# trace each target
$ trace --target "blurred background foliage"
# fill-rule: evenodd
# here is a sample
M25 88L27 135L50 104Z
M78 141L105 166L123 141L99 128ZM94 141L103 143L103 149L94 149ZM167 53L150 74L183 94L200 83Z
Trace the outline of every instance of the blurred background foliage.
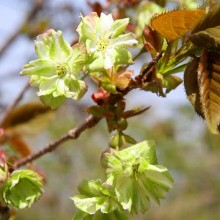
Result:
M152 206L150 210L143 216L141 215L135 218L142 220L146 219L157 220L165 219L166 220L186 219L193 220L207 220L209 219L216 220L220 218L220 175L219 171L220 163L220 152L219 145L220 137L212 135L208 132L206 128L201 127L201 121L195 114L190 106L183 105L175 109L171 108L173 115L163 120L152 120L155 116L153 110L150 110L142 116L135 118L129 120L130 124L129 123L128 134L135 134L137 140L151 139L155 139L159 163L168 167L175 181L174 187L160 206ZM43 157L34 163L36 167L42 171L46 177L45 192L39 202L33 205L32 208L18 211L18 219L38 219L52 220L57 219L70 219L74 210L72 201L68 197L77 193L77 186L81 180L85 177L92 179L100 178L103 174L102 168L99 163L100 154L106 147L106 139L109 139L106 129L105 121L103 120L94 128L86 132L76 141L67 143L52 153ZM47 139L53 139L59 136L73 126L78 124L84 117L83 113L73 110L73 105L67 105L56 112L56 120L51 123L47 132L43 137L37 137L28 141L34 146Z
M129 107L141 104L153 106L143 115L130 119L127 133L133 135L138 142L147 139L155 139L158 161L169 169L175 181L174 187L163 202L160 207L154 206L144 215L140 215L134 219L141 220L149 219L154 220L211 220L220 220L220 137L210 134L203 124L202 119L196 116L191 106L186 100L183 88L181 87L169 94L167 99L158 98L154 95L142 93L131 94L126 97ZM79 21L80 12L87 14L90 10L85 1L61 0L36 1L20 0L2 0L0 7L1 15L0 30L1 37L0 44L0 64L1 68L0 75L0 108L1 114L5 108L15 97L27 80L18 75L22 65L34 57L33 39L48 28L61 29L69 42L74 42L75 29ZM97 179L103 177L103 171L99 162L101 152L107 148L106 144L110 137L103 119L97 126L85 132L75 141L70 141L63 145L54 152L45 156L34 162L32 166L45 176L45 191L41 199L29 209L16 211L18 220L56 220L71 219L74 211L73 203L69 197L77 194L77 186L83 178ZM41 134L33 136L23 136L34 152L44 146L49 142L56 139L82 121L88 115L81 111L91 104L90 96L94 87L80 103L69 101L54 113L54 118L48 125ZM24 98L23 103L37 98L35 90L30 88Z

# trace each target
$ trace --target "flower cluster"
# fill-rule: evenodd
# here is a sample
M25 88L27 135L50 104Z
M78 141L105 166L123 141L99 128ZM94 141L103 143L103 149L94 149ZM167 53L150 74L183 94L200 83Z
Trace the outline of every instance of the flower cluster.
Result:
M38 200L42 193L42 178L36 173L30 170L18 170L13 172L9 179L5 182L2 188L3 196L4 201L9 205L15 208L19 208L20 209L24 208L29 207L37 200Z
M132 64L132 58L131 53L126 49L135 44L137 44L137 40L135 40L132 33L123 34L130 20L127 18L114 21L111 14L107 15L106 16L103 12L99 18L96 13L92 13L86 17L82 17L82 22L78 25L77 31L80 37L80 41L85 42L87 51L90 55L90 63L88 64L88 68L93 71L108 69L112 68L114 65L127 64Z
M37 41L35 41L35 49L38 59L34 60L24 66L21 75L26 75L31 77L31 81L30 81L33 86L39 87L38 95L44 103L54 108L58 107L66 98L71 98L75 100L79 100L85 93L87 89L86 85L84 81L80 79L80 71L86 57L86 53L84 48L82 45L78 45L72 48L63 38L61 31L48 30L48 32L42 35L38 36Z
M35 49L38 59L29 62L28 64L24 65L21 75L30 76L30 84L39 88L38 95L43 102L53 108L58 107L66 98L70 98L74 100L78 100L82 98L87 90L87 87L85 83L82 79L91 72L98 71L104 71L111 68L115 65L128 64L132 63L132 57L127 48L137 43L132 34L131 33L123 34L129 21L127 18L114 21L111 14L106 16L103 12L99 18L96 13L92 13L86 17L82 17L82 20L77 29L79 36L79 42L72 47L64 39L61 31L48 30L47 33L38 36L35 42Z
M153 141L145 141L120 151L114 151L110 153L105 153L105 159L107 179L105 183L101 183L101 181L92 181L84 180L79 188L80 195L72 197L74 203L79 210L78 211L74 218L75 220L80 219L98 219L97 216L104 215L108 213L114 216L117 213L125 216L119 219L128 219L127 213L136 214L140 212L143 213L149 209L151 200L160 205L160 199L164 198L167 191L168 191L172 188L173 180L168 172L167 168L157 164L157 160ZM112 219L118 219L113 217L112 217Z
M115 186L115 190L116 196L118 200L125 210L128 210L129 212L137 214L139 211L143 213L148 209L150 204L150 200L153 200L155 203L160 204L160 199L163 199L165 197L165 193L171 189L173 181L171 177L168 172L167 168L157 164L156 154L153 141L145 141L123 150L118 152L116 151L111 154L107 153L107 157L108 161L107 166L107 183Z

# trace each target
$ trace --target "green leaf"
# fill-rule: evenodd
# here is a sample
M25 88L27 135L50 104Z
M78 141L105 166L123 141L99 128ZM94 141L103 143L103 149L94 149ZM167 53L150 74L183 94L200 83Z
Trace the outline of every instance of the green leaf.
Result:
M219 46L220 44L220 26L216 26L216 27L206 29L203 31L196 32L196 33L191 35L190 38L190 39L193 43L195 45L199 47L210 47Z
M111 147L117 149L120 143L120 135L118 131L116 131L116 132L111 138L110 143L109 143Z
M114 22L111 27L113 33L112 36L113 38L117 38L120 34L124 32L129 22L129 18L125 18L123 19L119 19Z
M111 113L107 108L100 106L91 106L84 111L86 112L93 115L97 117L104 117L108 115L108 116L112 114Z
M141 106L137 106L132 109L124 112L120 115L120 117L125 118L129 118L134 116L139 115L143 113L148 110L149 110L150 107L142 108Z
M182 83L182 79L179 77L173 75L169 75L165 77L164 77L163 81L163 85L166 89L166 93L168 93L172 90L173 90Z
M132 144L136 144L137 143L135 139L129 135L123 134L124 137L126 142Z
M12 207L21 209L23 208L30 207L34 202L38 200L42 193L42 178L36 173L30 170L18 170L13 172L10 178L4 183L3 188L3 197L6 203Z

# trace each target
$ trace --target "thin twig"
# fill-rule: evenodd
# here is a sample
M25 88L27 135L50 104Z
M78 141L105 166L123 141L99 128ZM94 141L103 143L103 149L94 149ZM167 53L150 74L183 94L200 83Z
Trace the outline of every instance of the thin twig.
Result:
M24 87L13 102L14 103L12 103L7 107L6 108L4 112L3 111L3 116L1 120L0 121L0 127L2 127L8 115L17 105L21 100L23 97L26 91L29 87L29 82L27 82Z
M50 152L54 151L60 145L68 140L75 139L77 139L83 131L96 125L101 119L94 116L88 116L85 121L76 127L76 128L69 130L70 131L55 141L51 143L50 143L37 152L30 155L19 160L14 163L12 168L10 169L11 171L29 163Z
M154 59L153 57L153 59L147 66L139 76L140 77L141 76L142 77L152 69L158 62L158 61L162 56L164 52L165 51L162 51L158 54L157 55Z

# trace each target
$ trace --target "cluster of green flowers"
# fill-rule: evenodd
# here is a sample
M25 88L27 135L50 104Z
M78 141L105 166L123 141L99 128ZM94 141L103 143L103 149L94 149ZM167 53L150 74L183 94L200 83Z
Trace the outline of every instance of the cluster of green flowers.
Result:
M111 14L107 15L102 13L100 17L94 12L89 15L83 18L77 29L79 36L79 42L72 47L64 39L61 31L50 30L46 33L37 37L35 44L35 48L38 59L30 62L24 66L21 75L25 75L30 76L30 83L39 88L38 95L43 102L52 108L56 108L67 98L78 100L82 98L87 90L87 86L83 79L87 76L107 75L122 65L133 64L131 52L127 51L129 47L137 44L137 40L135 40L132 33L124 33L130 19L127 18L114 21ZM72 197L74 203L78 210L74 218L75 220L104 219L128 219L128 214L136 214L140 212L144 213L149 208L151 200L159 204L165 193L171 189L173 181L166 168L157 164L154 142L150 141L146 141L123 150L104 154L102 161L106 169L107 180L103 183L99 180L95 181L84 180L79 187L80 195ZM21 180L22 174L13 174L20 180L19 183L14 181L5 186L4 197L8 204L21 208L29 206L29 202L23 203L20 198L18 204L10 199L12 196L12 186L17 185L29 185L27 176ZM104 84L107 82L111 85L103 88L118 87L117 76L104 79L97 79ZM132 73L120 74L124 81L122 88L126 87ZM21 193L18 189L13 196L21 197ZM30 197L30 205L33 199L38 198L38 193L35 192L35 198ZM116 89L108 89L110 93L116 91ZM39 185L37 189L42 189Z
M30 62L24 66L21 75L30 76L30 83L34 86L39 88L38 95L43 102L53 108L58 107L66 98L70 98L74 100L78 100L82 98L87 91L87 87L83 79L92 72L103 72L112 68L117 65L128 64L132 63L132 57L127 48L137 43L132 34L132 33L123 34L128 24L129 18L114 21L111 14L107 15L102 13L100 17L95 13L92 13L86 17L82 17L82 20L77 29L79 36L79 42L72 47L64 39L61 31L48 30L48 32L37 37L35 44L35 49L38 59Z
M7 173L7 177L1 185L0 187L1 199L0 197L0 202L1 206L8 205L15 208L21 209L29 207L35 202L39 199L42 194L43 191L42 186L43 186L42 181L42 177L37 174L36 172L29 170L18 170L13 172L9 177Z
M120 151L115 151L112 153L106 153L103 159L106 166L106 172L107 178L106 182L83 180L79 188L80 195L72 197L73 200L78 210L73 220L86 219L84 220L95 219L128 219L130 212L131 214L144 213L149 209L151 200L160 205L160 199L164 198L167 191L168 191L172 188L173 180L168 172L167 168L157 164L157 160L154 145L154 141L145 141Z

